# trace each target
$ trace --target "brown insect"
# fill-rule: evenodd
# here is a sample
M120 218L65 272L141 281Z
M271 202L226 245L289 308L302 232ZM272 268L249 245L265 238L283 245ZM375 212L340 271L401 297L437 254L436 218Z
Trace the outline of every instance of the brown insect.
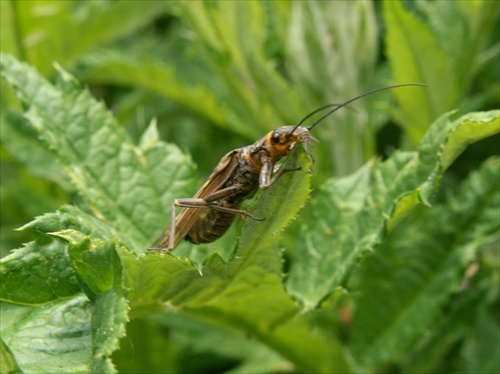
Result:
M184 239L196 244L213 242L222 236L228 230L236 215L244 216L260 221L265 219L256 217L244 210L239 209L243 201L252 197L258 189L266 189L270 187L285 173L300 170L300 168L286 168L281 164L277 164L280 159L290 154L297 142L301 142L308 157L314 162L314 158L309 151L310 141L318 141L309 133L315 126L336 111L365 96L384 90L408 86L425 86L425 84L412 83L379 88L360 95L341 104L330 104L317 109L309 114L294 126L282 126L270 132L252 145L230 151L222 158L204 184L192 198L183 198L177 199L172 203L171 218L171 225L166 229L158 240L155 248L149 249L164 252L171 251ZM300 126L313 115L327 108L333 108L308 127ZM176 217L176 207L186 208Z

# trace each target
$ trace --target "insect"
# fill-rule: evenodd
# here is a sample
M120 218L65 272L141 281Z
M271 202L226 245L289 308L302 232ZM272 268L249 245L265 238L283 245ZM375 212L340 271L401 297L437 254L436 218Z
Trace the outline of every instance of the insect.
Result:
M265 219L257 217L239 208L245 199L252 198L258 189L266 189L270 187L286 173L300 170L300 168L288 168L277 162L289 154L298 142L302 143L306 154L313 163L314 159L309 150L310 141L318 141L309 133L314 127L336 111L365 96L384 90L410 86L426 86L425 84L411 83L379 88L365 93L351 99L341 104L329 104L317 109L309 114L294 126L282 126L270 132L252 145L233 150L223 156L208 179L192 198L176 198L172 205L171 216L171 225L166 229L158 240L155 248L148 249L163 252L171 251L184 239L196 244L213 242L224 235L237 215L242 217L246 216L254 220L261 221ZM302 126L305 121L318 112L334 107L308 127ZM181 207L185 209L176 217L176 207Z

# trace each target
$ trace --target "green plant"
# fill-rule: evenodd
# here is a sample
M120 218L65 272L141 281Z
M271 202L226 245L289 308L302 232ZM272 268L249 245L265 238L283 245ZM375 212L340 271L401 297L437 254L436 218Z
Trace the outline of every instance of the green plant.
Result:
M354 108L361 113L345 112L332 146L327 122L317 129L322 148L312 150L318 160L312 173L306 172L311 166L300 148L293 152L291 161L301 164L303 172L290 173L269 190L260 193L247 207L254 215L266 217L266 222L237 222L232 232L209 246L182 245L171 254L159 255L145 250L168 224L169 206L174 198L192 196L202 174L177 146L161 141L155 120L146 129L132 126L124 110L117 112L126 127L60 66L52 84L33 68L8 55L1 55L5 91L12 89L17 99L6 94L1 103L15 110L2 114L2 137L7 148L27 164L30 171L58 183L69 194L79 193L75 202L38 217L21 227L33 240L1 259L2 372L325 372L359 372L394 369L404 372L497 372L499 335L494 306L498 302L499 172L499 158L487 157L463 182L450 175L449 168L468 145L499 132L499 110L455 114L449 111L461 101L466 108L488 101L490 90L478 99L465 96L466 87L480 70L473 58L487 32L468 48L470 64L460 77L462 88L439 87L439 99L453 93L457 97L436 109L427 109L437 95L433 89L444 59L432 63L441 43L428 50L426 74L405 76L399 64L422 66L417 46L392 39L406 24L412 37L424 32L425 40L439 39L439 18L418 24L403 17L413 17L397 2L386 2L384 12L390 63L398 82L424 81L433 87L394 91L401 109L387 109L402 121L418 117L418 131L403 123L405 149L395 151L384 160L373 158L375 134L388 116L378 116L365 130L342 124L361 122L373 108L374 97ZM336 8L332 3L202 2L191 5L181 3L165 6L183 22L172 26L176 30L191 30L200 48L180 43L178 33L170 32L167 49L146 57L134 41L148 41L152 50L161 45L143 33L109 48L71 54L73 72L89 82L131 84L139 94L117 95L121 109L128 103L156 104L140 87L157 92L214 125L201 133L214 136L214 142L184 142L216 161L223 153L215 150L222 142L216 134L237 133L230 143L243 139L250 143L275 126L300 119L309 109L331 101L339 89L344 100L366 90L372 83L351 84L358 80L384 81L389 71L376 62L375 16L369 2L353 5L362 17L352 26L369 55L357 66L347 63L361 52L348 43L337 53L327 40L348 27L341 19L351 8ZM178 121L168 135L192 130L188 117L169 110L161 113L157 123ZM328 71L327 62L342 66L343 78L331 92L323 93L324 81L335 81L339 71ZM486 1L474 20L492 16ZM176 61L167 64L160 59L179 49ZM85 2L68 2L64 6L86 8ZM138 11L119 4L132 19ZM336 154L340 149L346 152L347 167ZM447 185L446 196L438 195L441 183ZM334 9L339 22L330 21ZM332 170L345 177L332 178ZM463 66L452 57L453 66ZM273 68L272 61L284 62Z

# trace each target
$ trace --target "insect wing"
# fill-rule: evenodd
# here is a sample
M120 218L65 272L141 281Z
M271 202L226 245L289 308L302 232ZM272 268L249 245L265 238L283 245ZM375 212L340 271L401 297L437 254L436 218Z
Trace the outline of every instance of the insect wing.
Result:
M222 157L212 173L207 180L194 196L193 198L204 198L219 190L233 174L238 164L238 150L233 150ZM175 233L174 248L179 244L189 231L193 224L202 212L202 208L184 208L180 214L176 217L175 224ZM168 245L170 236L170 226L164 232L158 241L158 247L165 247Z

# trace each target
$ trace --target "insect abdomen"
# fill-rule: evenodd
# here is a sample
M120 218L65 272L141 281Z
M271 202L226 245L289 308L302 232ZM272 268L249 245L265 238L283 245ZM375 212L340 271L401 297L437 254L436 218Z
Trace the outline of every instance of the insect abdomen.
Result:
M208 243L212 242L224 235L231 225L235 217L235 214L211 210L203 217L198 219L185 237L185 239L195 244Z
M198 218L186 235L185 239L196 244L207 243L213 242L225 234L233 222L236 215L233 213L209 209L205 215ZM234 209L239 209L243 200L250 198L256 192L258 184L258 175L257 171L250 167L246 160L240 160L241 166L235 172L234 178L229 181L224 187L230 187L236 185L241 187L241 191L237 194L218 201L216 204L222 207Z

